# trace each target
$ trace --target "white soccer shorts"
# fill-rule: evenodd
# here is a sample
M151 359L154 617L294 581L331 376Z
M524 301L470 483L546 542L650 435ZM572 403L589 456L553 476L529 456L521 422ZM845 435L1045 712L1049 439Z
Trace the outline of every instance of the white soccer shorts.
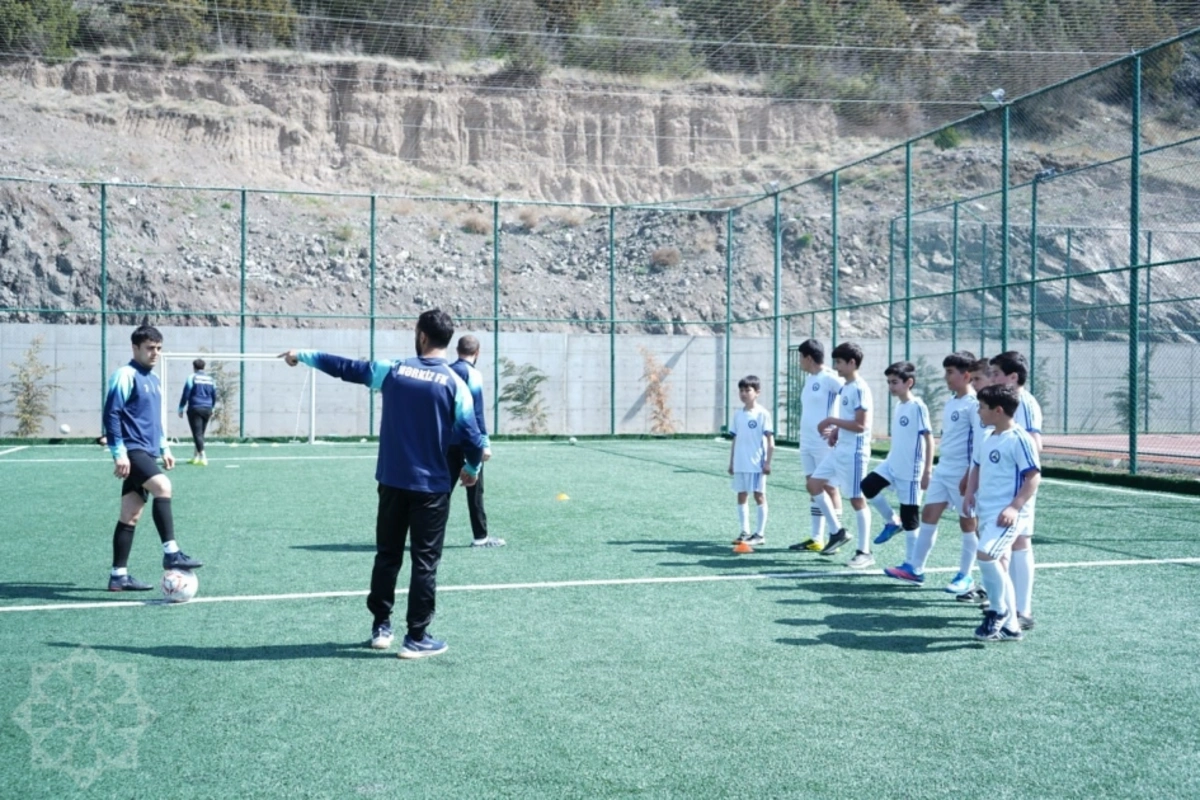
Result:
M850 498L862 497L861 481L867 472L869 453L835 449L832 455L821 462L812 474L812 478L825 481L837 487L843 496Z
M800 460L804 476L812 476L823 461L834 453L834 448L820 445L809 447L802 443L800 449Z
M766 491L766 475L761 472L755 472L751 473L743 472L735 472L731 481L733 491L740 493L744 492L749 493L762 493Z
M920 490L918 481L907 480L898 478L889 463L885 460L879 467L872 471L888 482L902 505L920 505Z
M1024 515L1019 515L1015 524L1007 528L1000 527L996 520L998 511L987 519L980 518L978 532L979 542L978 551L984 553L997 560L1010 553L1014 542L1021 535L1027 535L1026 531L1031 530L1032 519Z
M925 505L946 503L958 513L960 517L966 516L963 512L963 496L959 491L959 486L962 474L953 475L946 471L935 468L932 475L929 489L926 493L925 500Z

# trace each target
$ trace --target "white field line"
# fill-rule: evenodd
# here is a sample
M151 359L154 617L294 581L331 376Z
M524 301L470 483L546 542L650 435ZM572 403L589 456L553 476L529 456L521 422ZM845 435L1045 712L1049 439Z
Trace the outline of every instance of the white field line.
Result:
M839 577L879 576L875 572L867 573L856 570L831 570L782 573L751 573L732 575L675 576L613 579L594 579L498 584L481 584L437 587L439 592L472 592L614 586L773 580L800 580ZM258 595L240 595L196 598L187 604L317 599L367 596L366 590ZM1138 559L1037 563L1038 570L1185 564L1200 564L1200 556L1162 559ZM11 606L0 607L0 613L73 610L170 605L162 600L118 601ZM926 574L957 572L957 566L929 569ZM397 588L396 595L406 594L408 590Z
M19 446L4 450L0 450L0 456L6 455L8 454L17 452L28 448L30 446Z
M354 455L296 456L271 456L223 457L214 462L218 464L233 463L245 463L259 461L306 461L358 460L377 459L377 454ZM111 456L102 455L95 458L53 459L26 459L7 461L0 461L0 464L18 464L47 463L53 464L74 463L111 463Z

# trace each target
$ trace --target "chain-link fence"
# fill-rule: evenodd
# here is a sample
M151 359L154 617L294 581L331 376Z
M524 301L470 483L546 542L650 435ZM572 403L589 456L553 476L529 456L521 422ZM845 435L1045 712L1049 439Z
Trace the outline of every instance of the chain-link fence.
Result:
M718 432L736 407L736 380L752 372L764 380L763 404L775 409L781 435L795 439L797 419L788 348L807 338L861 342L868 356L862 372L884 399L882 368L900 358L918 363L922 385L939 387L941 358L957 349L988 355L1015 348L1033 365L1028 387L1041 399L1049 454L1114 460L1127 468L1200 466L1200 413L1192 363L1200 330L1200 296L1192 276L1200 256L1200 227L1193 209L1200 187L1199 37L1194 32L1010 103L994 91L975 115L794 186L765 185L761 194L651 205L561 205L500 200L2 180L0 227L0 376L12 388L13 368L38 337L62 397L49 413L98 428L95 410L107 374L127 357L127 328L146 320L171 329L170 350L248 353L279 345L333 349L366 359L407 356L413 320L424 307L440 306L483 341L482 368L493 431L568 434ZM266 407L274 372L233 363L238 436L275 436ZM332 386L319 395L331 411L322 431L363 436L375 429L379 408L364 393L341 400ZM880 407L875 432L884 435L889 417ZM0 408L7 434L16 403Z

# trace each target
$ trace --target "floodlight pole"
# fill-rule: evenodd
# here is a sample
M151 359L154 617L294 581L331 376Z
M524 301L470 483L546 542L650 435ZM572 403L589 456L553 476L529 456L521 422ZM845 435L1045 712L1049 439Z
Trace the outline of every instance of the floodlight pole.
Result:
M726 271L725 282L724 379L722 383L724 400L724 412L723 416L724 428L727 432L730 420L730 393L731 371L730 363L731 353L731 336L732 316L731 297L732 269L733 257L732 253L733 241L732 233L734 213L731 208L727 213L726 230Z
M615 208L609 206L608 233L609 308L610 336L609 346L610 378L609 388L610 392L610 435L616 435L616 338L615 267Z
M957 352L958 301L958 281L959 277L958 270L959 211L959 204L956 200L953 205L953 220L951 254L952 268L952 309L951 326L952 352Z
M493 250L492 254L493 278L493 316L492 320L493 334L493 418L492 433L498 435L500 431L499 427L500 397L500 288L500 248L499 201L494 201L493 206Z

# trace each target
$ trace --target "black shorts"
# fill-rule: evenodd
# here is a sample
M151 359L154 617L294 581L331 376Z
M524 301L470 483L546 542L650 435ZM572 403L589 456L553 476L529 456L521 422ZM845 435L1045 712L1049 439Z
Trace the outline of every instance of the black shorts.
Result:
M157 457L141 450L132 450L127 452L127 456L130 462L130 474L122 483L121 496L131 493L138 493L144 502L148 499L149 493L144 487L145 482L162 473L157 464Z

